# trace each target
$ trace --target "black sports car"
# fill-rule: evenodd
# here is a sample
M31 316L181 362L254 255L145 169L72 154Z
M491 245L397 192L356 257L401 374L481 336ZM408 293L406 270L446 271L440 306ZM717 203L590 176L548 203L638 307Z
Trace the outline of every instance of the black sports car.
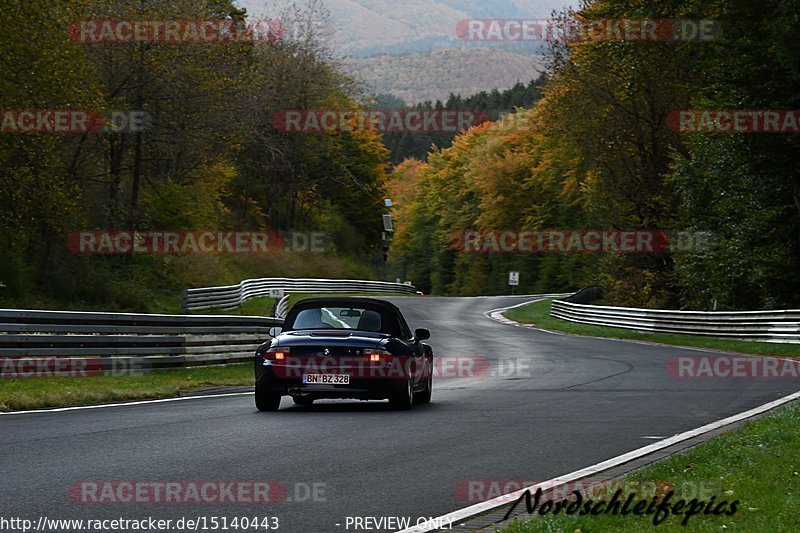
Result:
M399 309L393 303L371 298L328 297L301 300L289 311L280 334L257 349L255 360L255 402L259 411L277 411L283 395L290 395L297 405L310 405L317 398L351 398L363 400L386 399L397 409L410 409L413 403L430 403L432 390L433 352L430 346L422 342L430 337L428 329L417 329L412 333Z

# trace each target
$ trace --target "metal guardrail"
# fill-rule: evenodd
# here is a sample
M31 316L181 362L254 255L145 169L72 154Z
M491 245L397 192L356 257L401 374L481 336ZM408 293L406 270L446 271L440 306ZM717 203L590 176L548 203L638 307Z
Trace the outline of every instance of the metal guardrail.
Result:
M577 323L612 327L651 332L674 333L779 343L800 343L800 310L716 312L655 310L645 309L589 305L557 300L552 303L551 316L564 320Z
M0 361L11 358L55 358L63 362L101 362L103 369L122 373L154 369L250 361L255 351L269 336L270 329L283 324L283 318L213 315L168 315L0 309ZM342 292L416 294L414 286L393 283L351 280L277 279L246 280L235 286L186 290L184 309L235 308L248 298L267 295L271 289L311 292ZM288 296L275 307L279 317L285 316L288 305Z
M288 313L290 296L286 295L276 304L275 311L275 316L282 319L286 317Z
M227 363L250 360L257 347L267 339L271 328L282 325L282 319L259 317L212 315L168 315L0 309L0 357L56 357L60 358L81 357L99 357L107 361L106 367L122 367L118 364L123 357L127 366L140 369Z
M287 292L355 293L417 294L416 288L411 285L387 282L361 280L266 278L245 280L236 285L228 286L190 289L184 291L183 302L183 308L184 312L195 310L218 308L223 309L233 309L239 307L246 299L269 296L271 289L282 289Z

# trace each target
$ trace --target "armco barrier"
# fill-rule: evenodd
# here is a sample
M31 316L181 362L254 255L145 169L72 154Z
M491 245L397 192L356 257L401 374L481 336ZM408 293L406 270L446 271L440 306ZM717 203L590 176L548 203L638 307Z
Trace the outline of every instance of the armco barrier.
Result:
M551 316L571 322L653 332L685 334L780 343L800 343L800 310L717 312L656 310L578 304L557 299L552 305Z
M167 315L21 310L1 309L0 314L0 357L100 357L106 360L128 358L124 361L134 367L161 368L249 361L258 346L269 338L270 328L282 325L283 321L277 318L212 315Z
M222 309L233 309L239 307L246 299L269 296L271 289L282 289L287 292L354 293L417 294L416 288L411 285L387 282L359 280L271 278L245 280L236 285L228 286L190 289L184 291L183 302L183 311L187 311L217 308Z
M289 302L290 296L286 295L278 301L275 307L275 311L274 315L279 318L285 318L288 312L289 306Z

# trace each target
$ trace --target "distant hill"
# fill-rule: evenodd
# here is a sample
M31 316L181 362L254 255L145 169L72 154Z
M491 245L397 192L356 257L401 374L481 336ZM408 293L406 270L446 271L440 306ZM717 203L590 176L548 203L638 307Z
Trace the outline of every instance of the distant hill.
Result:
M412 104L427 100L446 100L451 92L465 96L486 90L511 88L518 80L525 83L536 77L541 68L542 43L477 43L463 41L456 36L458 22L470 18L498 19L519 18L548 18L553 10L562 10L566 5L577 4L579 0L322 0L330 13L329 23L334 30L334 47L339 55L347 57L345 64L348 71L366 82L367 86L376 94L390 93ZM276 13L266 6L294 1L300 7L312 0L236 0L254 18L268 17Z
M330 23L336 30L337 48L346 55L361 57L378 54L421 52L460 47L466 44L456 37L456 26L459 21L468 18L547 18L553 10L560 10L567 5L576 4L578 0L323 0L330 13ZM238 4L246 8L251 17L270 16L267 6L272 4L274 0L237 0ZM293 0L299 5L305 5L309 0Z
M500 119L502 115L513 111L519 107L531 107L541 98L541 89L547 82L546 76L541 76L527 84L519 83L512 88L504 91L492 90L466 96L453 96L442 103L445 110L469 110L477 112L481 122L485 119L494 121ZM452 132L423 132L418 133L383 134L383 142L390 151L392 164L397 165L410 157L426 162L433 144L442 149L450 147L457 134ZM381 108L404 108L403 102L399 102L395 97L388 95L378 95L378 101ZM435 104L414 105L412 109L432 109Z
M432 100L446 101L450 94L460 94L465 97L485 90L510 88L518 82L526 83L537 77L542 68L541 56L517 53L501 49L490 49L440 50L424 54L420 53L397 56L382 55L366 58L352 58L345 61L345 68L355 76L365 81L369 89L376 94L389 93L411 104Z

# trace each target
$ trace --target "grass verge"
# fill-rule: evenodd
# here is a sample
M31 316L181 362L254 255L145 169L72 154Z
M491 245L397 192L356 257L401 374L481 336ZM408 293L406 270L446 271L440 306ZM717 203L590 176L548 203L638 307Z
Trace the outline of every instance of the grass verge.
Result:
M681 525L686 515L671 515L658 525L658 531L800 531L800 455L797 451L800 440L800 404L795 403L779 409L736 430L712 439L686 452L676 455L635 472L621 482L619 488L667 485L676 492L670 503L677 503L683 496L688 502L693 498L707 502L714 496L715 506L725 500L729 503L739 500L735 514L729 516L700 513L689 518L686 526ZM504 533L623 531L630 532L652 532L654 527L653 514L640 516L607 514L580 516L562 513L557 516L550 514L515 523L505 529ZM669 489L661 488L655 494L661 501ZM601 499L610 499L614 491L601 492ZM648 498L636 496L635 501Z
M248 386L253 384L252 363L230 365L160 370L132 376L101 376L68 378L26 378L0 379L0 412L58 407L92 405L121 401L176 397L184 390L223 386ZM216 314L258 316L271 316L275 298L253 298L234 310L203 310L193 314ZM312 294L292 293L290 299L290 305L306 298L328 296L332 294ZM343 294L339 296L367 296L379 297L391 295Z
M506 311L505 316L512 320L522 323L531 324L546 329L580 335L589 336L647 341L680 346L687 346L750 354L796 357L800 356L800 344L780 344L676 334L658 333L653 333L601 326L578 324L554 318L550 315L552 300L545 300Z
M243 302L238 308L229 310L217 309L209 309L192 311L188 314L203 315L226 315L249 316L259 316L268 317L273 316L272 312L277 300L273 298L265 297L249 299Z
M236 309L230 310L212 309L193 311L190 314L213 314L230 315L253 316L272 316L273 307L277 303L276 299L265 297L246 300L241 306ZM400 296L396 294L371 294L365 293L361 294L357 293L346 294L324 293L290 293L289 304L290 309L295 303L304 299L320 297L341 296L347 296L352 297L357 296L381 298L391 296Z
M253 384L253 367L251 362L231 365L160 370L129 376L112 376L0 379L0 412L57 407L91 405L121 401L177 397L184 390L223 386L247 386Z

